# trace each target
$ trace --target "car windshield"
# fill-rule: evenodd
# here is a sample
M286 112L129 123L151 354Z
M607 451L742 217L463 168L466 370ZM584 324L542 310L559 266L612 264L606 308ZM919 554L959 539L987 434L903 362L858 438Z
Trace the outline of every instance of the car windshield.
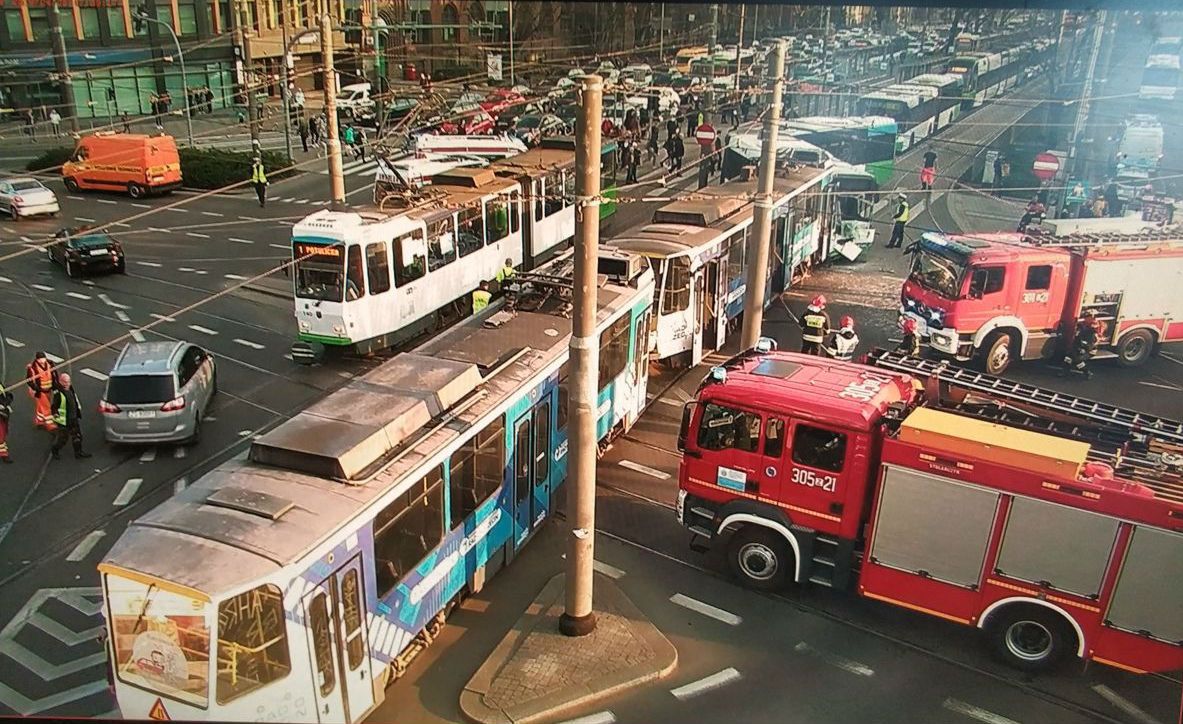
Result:
M78 236L72 236L69 241L69 247L78 249L101 248L111 245L114 242L108 234L85 234Z
M535 128L541 125L542 121L542 118L538 116L522 116L517 122L516 126L523 128Z
M169 374L157 374L155 375L117 375L109 378L107 387L106 398L108 402L118 405L149 404L163 404L175 398L173 375Z
M921 286L948 299L957 299L959 292L961 279L965 271L965 264L923 248L915 257L910 275L910 279Z
M15 191L19 191L40 190L46 188L39 182L35 180L25 180L21 181L12 182L12 186Z

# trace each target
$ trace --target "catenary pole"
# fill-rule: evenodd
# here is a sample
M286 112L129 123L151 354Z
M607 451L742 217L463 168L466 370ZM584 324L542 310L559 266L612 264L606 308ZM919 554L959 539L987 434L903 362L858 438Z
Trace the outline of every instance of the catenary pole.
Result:
M572 333L570 342L571 388L570 402L572 406L567 497L568 526L566 552L565 610L560 619L560 631L568 636L582 636L594 631L596 624L593 608L593 566L595 523L595 478L597 457L596 404L598 373L598 339L595 333L597 298L601 132L602 102L602 78L596 74L582 78L580 110L576 128L576 215Z
M336 78L333 53L332 16L326 13L321 17L320 26L323 71L324 109L326 118L327 146L327 160L330 183L331 201L334 209L345 205L345 192L336 104Z
M236 25L235 41L241 49L243 68L243 83L252 151L260 150L259 127L256 110L256 91L254 87L251 52L251 44L246 30L250 27L249 18L245 3L239 0L238 11L238 17L239 21Z
M49 22L56 73L58 76L60 103L70 129L76 136L79 132L79 125L73 87L73 80L70 72L63 33L60 22L58 1L54 0L49 10Z
M779 39L776 43L774 62L770 69L770 80L774 83L771 104L765 115L761 159L758 172L758 188L755 203L755 230L750 242L748 259L743 324L739 348L747 350L754 347L761 333L766 285L766 273L769 266L770 240L772 229L772 196L774 184L777 141L783 92L783 79L785 60L785 42Z

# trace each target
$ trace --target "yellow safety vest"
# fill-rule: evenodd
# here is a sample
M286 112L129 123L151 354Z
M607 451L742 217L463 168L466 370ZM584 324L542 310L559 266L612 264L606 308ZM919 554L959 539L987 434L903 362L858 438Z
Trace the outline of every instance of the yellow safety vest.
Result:
M900 206L901 208L895 218L896 221L904 223L908 222L910 218L910 205L906 202L901 202Z
M496 276L496 281L500 283L515 276L515 269L511 266L506 266L501 269Z
M62 391L58 393L59 404L55 408L53 412L53 422L59 426L65 426L67 422L67 405L66 392Z
M263 166L261 163L252 165L252 172L251 183L267 183L267 180Z
M806 342L820 343L824 341L825 329L827 321L825 316L819 313L807 312L802 318L803 325L802 336Z
M480 312L488 306L492 297L491 293L487 291L478 289L472 295L473 311L474 315Z

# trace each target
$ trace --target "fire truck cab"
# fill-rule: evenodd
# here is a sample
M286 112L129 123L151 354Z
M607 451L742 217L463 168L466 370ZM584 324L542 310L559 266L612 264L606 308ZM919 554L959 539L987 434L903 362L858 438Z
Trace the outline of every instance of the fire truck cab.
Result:
M773 350L770 340L761 344L712 370L685 409L678 444L682 452L676 513L698 551L703 541L724 546L731 573L746 586L764 590L809 581L982 629L997 657L1017 668L1042 671L1074 655L1142 673L1183 668L1183 424L949 365L876 349L868 366Z

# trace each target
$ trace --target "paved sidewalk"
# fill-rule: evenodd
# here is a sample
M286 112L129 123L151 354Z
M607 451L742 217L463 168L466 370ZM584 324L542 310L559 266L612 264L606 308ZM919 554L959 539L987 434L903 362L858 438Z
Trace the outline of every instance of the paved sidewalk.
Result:
M677 651L671 643L606 575L596 574L595 588L596 631L583 637L571 638L559 633L559 618L564 608L564 574L554 576L460 693L460 709L467 718L479 724L526 724L555 718L577 706L664 677L673 671L677 663Z

